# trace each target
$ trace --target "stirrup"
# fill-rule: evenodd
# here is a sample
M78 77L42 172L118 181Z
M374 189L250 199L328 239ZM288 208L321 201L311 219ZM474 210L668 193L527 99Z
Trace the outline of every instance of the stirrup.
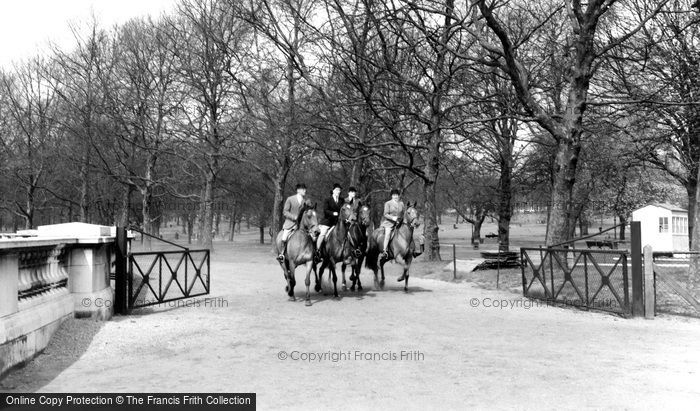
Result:
M280 263L283 262L284 262L285 258L284 254L279 254L276 258Z

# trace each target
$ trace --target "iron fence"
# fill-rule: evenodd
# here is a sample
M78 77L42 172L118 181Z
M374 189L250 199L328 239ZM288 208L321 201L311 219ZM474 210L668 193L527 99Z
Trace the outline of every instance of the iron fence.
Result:
M564 248L521 248L523 296L584 308L606 311L626 315L631 315L629 271L630 271L628 251Z

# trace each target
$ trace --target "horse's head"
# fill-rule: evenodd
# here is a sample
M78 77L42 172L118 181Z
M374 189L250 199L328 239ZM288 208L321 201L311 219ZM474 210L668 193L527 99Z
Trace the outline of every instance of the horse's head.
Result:
M409 201L406 206L405 216L404 217L404 221L409 225L414 228L418 227L420 224L419 219L420 215L416 207L416 203L411 204Z
M359 222L364 226L369 226L369 225L371 221L371 212L370 207L366 205L362 205L359 209L359 213L358 218Z
M300 211L300 216L299 227L304 230L308 231L311 236L315 238L319 232L317 212L316 211L316 204L305 203Z
M353 209L352 204L346 203L341 207L339 215L339 221L342 221L348 224L355 222L357 219L357 215Z

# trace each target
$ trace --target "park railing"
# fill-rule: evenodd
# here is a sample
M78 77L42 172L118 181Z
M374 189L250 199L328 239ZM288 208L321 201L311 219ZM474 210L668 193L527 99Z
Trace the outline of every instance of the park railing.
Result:
M651 297L655 300L648 305L653 308L655 316L660 313L696 317L700 317L700 285L698 281L700 274L696 270L700 266L700 262L694 261L700 259L700 252L694 251L654 251L648 246L644 248L645 262L645 269L652 271L654 292Z

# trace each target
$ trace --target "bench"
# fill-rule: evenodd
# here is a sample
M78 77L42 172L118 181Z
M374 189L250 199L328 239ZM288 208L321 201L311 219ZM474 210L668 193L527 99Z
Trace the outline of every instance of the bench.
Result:
M586 245L589 249L590 248L596 247L600 249L605 248L613 249L617 249L617 241L607 240L588 240L586 241Z

